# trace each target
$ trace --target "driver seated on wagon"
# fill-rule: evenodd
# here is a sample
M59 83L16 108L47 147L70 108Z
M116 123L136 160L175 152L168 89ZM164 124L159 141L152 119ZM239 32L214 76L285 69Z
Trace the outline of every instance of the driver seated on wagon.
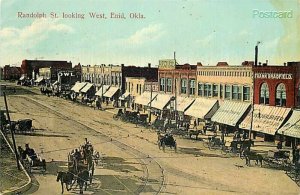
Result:
M24 153L28 155L32 160L36 160L37 159L37 155L34 150L35 149L30 148L29 145L30 144L25 144L25 149Z
M174 143L174 139L172 134L167 134L169 133L165 134L165 135L161 140L161 142L164 141L167 143L171 143L169 144Z

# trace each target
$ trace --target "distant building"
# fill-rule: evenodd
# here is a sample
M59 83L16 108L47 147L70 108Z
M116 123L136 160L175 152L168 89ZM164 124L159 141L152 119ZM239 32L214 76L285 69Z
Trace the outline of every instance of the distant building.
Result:
M64 61L60 61L42 60L23 60L21 65L22 73L26 78L33 79L31 78L36 79L36 75L40 74L39 73L39 69L41 68L45 68L62 69L67 69L71 70L72 68L72 63L70 62Z
M0 80L3 80L4 78L3 72L3 68L1 66L0 69Z
M0 78L3 78L5 80L18 80L21 76L21 69L22 68L8 65L5 65L3 69L3 77Z

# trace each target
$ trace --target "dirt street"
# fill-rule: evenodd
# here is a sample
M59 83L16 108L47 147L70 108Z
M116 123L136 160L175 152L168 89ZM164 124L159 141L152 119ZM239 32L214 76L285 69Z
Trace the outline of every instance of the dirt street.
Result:
M84 138L88 138L96 150L102 154L102 160L96 168L93 183L89 186L85 194L179 194L299 194L300 190L296 184L282 171L258 167L253 164L249 167L244 165L244 161L237 157L231 158L226 158L217 151L209 151L203 147L202 142L184 138L176 137L178 148L177 153L167 147L165 152L158 149L156 132L127 123L112 119L113 113L97 110L56 97L49 97L37 94L26 94L24 95L12 95L8 96L9 107L12 120L24 119L26 118L33 119L34 133L27 135L16 135L16 143L23 146L27 143L38 152L41 157L46 159L47 165L47 172L43 175L40 170L33 170L33 175L37 182L27 194L61 194L61 188L56 179L57 170L67 170L67 155L74 148L78 147L84 143ZM76 188L64 194L71 194L78 193L78 189ZM1 108L4 101L1 99Z

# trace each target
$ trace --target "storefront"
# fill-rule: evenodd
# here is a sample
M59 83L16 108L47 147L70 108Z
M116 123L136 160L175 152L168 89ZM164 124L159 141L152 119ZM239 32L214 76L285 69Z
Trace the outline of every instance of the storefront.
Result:
M218 101L218 100L202 98L196 98L192 105L188 108L184 114L190 116L194 117L197 119L205 119L209 120L217 110L219 106Z
M102 85L98 91L97 91L95 95L101 97L102 99L103 94L105 94L110 87L109 85ZM103 101L104 103L104 98Z
M293 110L291 117L288 120L280 129L278 129L277 133L281 135L285 136L286 145L289 146L289 145L292 146L298 145L300 142L300 110Z
M118 101L120 89L117 87L112 86L104 93L103 97L106 97L106 101L108 105L109 101L113 102L113 106L116 107L118 107Z
M95 86L91 83L87 83L80 91L84 97L88 98L92 98L95 94Z
M75 83L75 85L71 88L71 92L72 91L76 93L80 93L80 90L86 86L84 85L86 85L88 84L84 82L80 83L79 82Z
M129 92L126 92L119 97L120 104L121 106L129 108L130 106L130 97L131 99L130 94Z
M251 120L252 122L252 129L254 134L253 138L255 139L256 135L256 132L260 133L264 138L265 141L271 141L275 140L275 134L289 114L291 110L290 108L277 107L273 106L258 105L254 105L253 117L253 121L252 118L252 112L249 112L249 113L241 123L239 126L241 129L250 130L251 124Z
M145 112L146 107L149 107L150 105L150 103L155 97L156 99L157 93L152 93L152 99L151 96L151 92L145 92L143 93L139 96L136 97L134 101L135 105L136 105L136 109L141 110L139 111L143 110Z

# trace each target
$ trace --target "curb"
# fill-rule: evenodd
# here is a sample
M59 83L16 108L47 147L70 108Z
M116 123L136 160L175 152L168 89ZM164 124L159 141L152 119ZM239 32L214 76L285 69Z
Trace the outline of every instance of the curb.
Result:
M22 186L18 188L10 190L5 190L1 192L0 193L1 194L5 195L16 194L23 194L21 193L25 192L31 188L32 184L32 180L23 166L19 160L19 162L20 166L23 172L24 172L28 179L28 182ZM10 144L10 143L5 136L2 131L1 132L0 130L1 134L5 140L12 152L13 154L14 152L14 151Z

